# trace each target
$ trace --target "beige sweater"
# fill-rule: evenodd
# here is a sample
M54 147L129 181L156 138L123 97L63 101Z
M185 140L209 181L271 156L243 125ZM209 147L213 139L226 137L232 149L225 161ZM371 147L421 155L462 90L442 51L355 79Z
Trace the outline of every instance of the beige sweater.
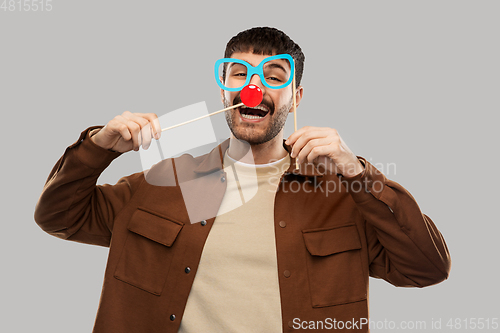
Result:
M192 287L179 331L183 333L218 332L282 332L280 295L279 291L274 224L274 198L280 177L290 164L290 159L288 155L282 160L269 164L256 166L233 161L226 153L224 160L224 169L227 174L227 189L214 224L205 244L197 273Z

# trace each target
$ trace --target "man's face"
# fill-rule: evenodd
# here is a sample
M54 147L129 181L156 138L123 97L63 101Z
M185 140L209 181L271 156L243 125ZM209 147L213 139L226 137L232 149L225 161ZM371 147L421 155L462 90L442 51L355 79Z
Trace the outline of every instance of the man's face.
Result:
M249 83L259 87L262 91L263 99L260 105L254 108L241 107L226 111L225 115L230 130L237 139L245 141L252 145L262 144L271 140L282 132L287 117L292 108L292 86L291 84L281 89L272 89L264 86L260 80L259 75L253 75ZM270 55L260 55L246 52L244 53L239 52L232 54L231 58L241 59L247 62L253 66L257 66L261 61ZM234 92L225 91L221 89L221 97L225 107L241 103L240 95L240 91ZM291 69L285 65L289 75Z

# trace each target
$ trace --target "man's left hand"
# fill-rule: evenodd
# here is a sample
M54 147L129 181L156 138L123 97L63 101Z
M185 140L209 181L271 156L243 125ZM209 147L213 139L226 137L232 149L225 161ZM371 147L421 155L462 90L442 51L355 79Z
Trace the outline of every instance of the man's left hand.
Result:
M294 132L284 143L292 146L291 158L297 158L297 163L301 163L305 161L317 164L322 164L331 172L335 172L341 174L345 177L353 177L363 172L364 168L360 161L348 147L335 129L324 127L316 127L306 126Z

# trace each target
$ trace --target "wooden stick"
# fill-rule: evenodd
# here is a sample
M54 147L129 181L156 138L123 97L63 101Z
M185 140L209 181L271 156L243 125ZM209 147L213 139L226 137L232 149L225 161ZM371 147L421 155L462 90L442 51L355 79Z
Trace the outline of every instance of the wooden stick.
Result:
M193 119L190 120L179 124L168 127L161 130L162 132L168 130L187 124L204 118L223 112L231 109L239 107L244 105L244 103L240 103L229 107L212 113Z
M294 71L294 76L292 82L293 107L294 119L294 131L297 131L297 127L296 106L296 84L295 73L295 69ZM300 169L299 168L299 166L296 162L296 170Z

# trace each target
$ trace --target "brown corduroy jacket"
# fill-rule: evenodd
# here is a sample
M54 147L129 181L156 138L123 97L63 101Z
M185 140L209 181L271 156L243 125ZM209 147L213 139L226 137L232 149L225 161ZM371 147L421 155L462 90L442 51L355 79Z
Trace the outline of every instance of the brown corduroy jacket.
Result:
M227 140L208 154L196 158L188 155L162 161L149 170L124 177L114 185L96 185L99 174L120 154L100 148L90 140L88 134L93 127L82 132L80 139L68 148L52 170L37 204L34 218L42 229L52 235L68 240L110 247L94 333L177 332L205 243L226 188L222 157L228 146ZM295 171L295 160L283 175L275 197L275 233L282 312L283 332L301 331L301 322L333 320L348 322L358 321L350 331L368 332L368 323L362 324L368 317L368 276L381 278L396 286L423 287L441 282L448 277L451 261L444 239L430 218L422 214L413 197L400 185L388 179L372 165L361 158L366 168L362 174L349 179L322 171L310 164L301 166L299 172Z

